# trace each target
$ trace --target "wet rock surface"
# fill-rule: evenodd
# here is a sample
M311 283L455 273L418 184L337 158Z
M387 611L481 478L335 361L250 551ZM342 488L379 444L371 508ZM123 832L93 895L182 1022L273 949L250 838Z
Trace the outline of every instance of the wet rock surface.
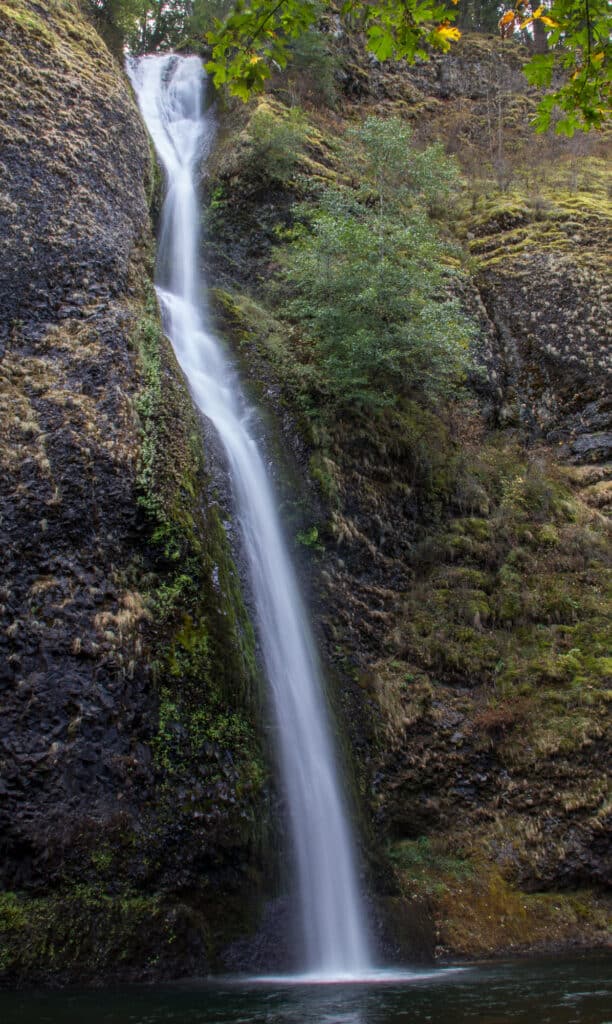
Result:
M134 650L146 616L140 595L127 589L125 577L138 531L135 498L138 427L133 404L139 381L128 339L134 322L128 281L150 240L144 187L148 176L146 138L120 74L90 28L66 4L55 14L24 5L17 13L32 15L34 29L29 31L10 11L2 11L2 78L3 202L1 214L4 253L0 275L0 400L2 411L2 514L0 538L3 554L2 628L0 650L3 713L1 731L3 788L2 879L7 888L39 882L48 874L43 862L54 834L68 844L82 814L103 818L116 810L119 793L133 789L136 776L151 783L151 759L139 743L152 727L142 667L136 672Z
M204 463L200 425L160 325L151 280L154 250L148 208L155 182L146 134L122 70L72 0L52 0L47 5L18 0L0 8L0 176L0 231L4 242L0 281L0 708L0 961L3 983L99 982L104 976L137 980L204 970L212 954L243 928L259 892L257 843L262 847L266 824L265 769L252 722L259 714L251 628L243 606L218 503L207 498L212 485Z

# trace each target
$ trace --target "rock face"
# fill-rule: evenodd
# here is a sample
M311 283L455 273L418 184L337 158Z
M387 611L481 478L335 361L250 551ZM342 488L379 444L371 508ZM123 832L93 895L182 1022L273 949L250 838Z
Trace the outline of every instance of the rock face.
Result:
M550 198L541 197L539 202L508 202L506 208L478 218L471 251L483 260L478 285L489 316L495 327L495 351L503 367L499 411L500 422L518 422L534 436L564 445L564 453L577 462L602 461L610 456L612 358L610 354L611 295L605 256L610 246L610 219L603 191L589 197L589 203L551 189Z
M66 4L45 16L37 5L2 5L2 233L5 251L0 274L2 405L2 542L4 574L2 649L3 716L2 729L5 821L2 828L4 882L11 888L34 876L41 832L71 833L76 812L98 814L120 783L122 762L133 754L135 723L143 696L144 678L122 672L133 651L120 652L105 635L122 615L133 644L146 616L142 600L120 584L133 555L138 427L133 404L140 383L128 342L134 321L128 290L150 244L145 185L149 175L146 137L120 75L91 31ZM27 828L13 801L22 804L28 804Z
M0 229L4 245L0 277L0 543L3 581L0 591L0 963L7 979L94 978L109 973L133 976L202 969L224 931L230 939L249 909L240 892L249 860L249 893L257 893L258 858L252 845L262 846L266 818L262 794L266 773L255 735L258 700L252 638L218 505L203 506L209 480L204 463L200 426L159 322L151 278L153 249L148 208L155 181L145 132L123 74L75 2L4 0L0 6ZM232 893L243 903L232 911Z

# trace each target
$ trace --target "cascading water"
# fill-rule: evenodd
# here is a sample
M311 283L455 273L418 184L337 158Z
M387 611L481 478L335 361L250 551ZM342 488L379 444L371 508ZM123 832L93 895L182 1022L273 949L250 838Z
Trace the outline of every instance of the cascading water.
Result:
M197 168L215 133L211 114L202 113L204 74L198 57L147 56L130 62L129 73L145 121L165 170L167 183L158 258L159 296L169 336L198 406L215 427L225 449L251 578L261 644L277 727L282 780L286 793L297 865L307 973L321 978L362 977L371 970L366 927L356 875L350 831L340 789L328 717L311 636L282 534L272 489L259 449L248 427L252 415L221 345L206 326L197 273L199 213L195 181Z

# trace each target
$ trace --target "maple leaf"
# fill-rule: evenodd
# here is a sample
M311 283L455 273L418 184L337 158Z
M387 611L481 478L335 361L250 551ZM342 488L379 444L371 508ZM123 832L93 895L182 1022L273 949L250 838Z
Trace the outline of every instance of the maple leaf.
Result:
M461 38L461 33L459 29L448 24L444 23L436 27L436 32L446 40L452 41L456 41Z

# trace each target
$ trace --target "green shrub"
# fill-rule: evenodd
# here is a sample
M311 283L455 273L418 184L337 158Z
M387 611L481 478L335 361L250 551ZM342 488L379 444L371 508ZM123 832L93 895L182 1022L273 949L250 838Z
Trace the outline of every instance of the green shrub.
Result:
M262 106L254 114L249 124L250 147L249 158L257 175L268 180L284 184L292 177L306 141L306 124L304 116L298 106L281 112Z
M299 340L294 347L295 359L311 369L310 382L317 407L329 411L358 406L369 410L415 398L428 401L458 389L468 368L468 348L475 329L453 295L450 247L445 245L426 210L448 198L460 180L456 165L436 145L419 152L411 144L411 129L400 120L368 117L360 128L349 132L352 162L362 178L357 188L322 188L294 210L298 223L278 257L279 269L271 289L278 299L279 313L297 325ZM269 116L260 121L267 138Z
M408 218L391 217L329 189L321 194L319 205L309 217L309 228L298 229L281 257L280 292L285 314L298 323L311 339L314 357L321 373L325 401L334 406L358 404L369 407L392 404L399 396L435 397L456 387L466 371L468 346L474 328L448 293L447 276L441 261L443 248L425 214L413 211Z
M430 211L438 210L459 187L461 180L459 167L455 159L446 155L442 143L436 143L420 151L412 145L412 128L398 117L388 118L368 117L360 128L352 130L349 134L350 138L361 144L364 158L366 180L377 189L379 207L383 210L393 209L397 211L404 204L425 204Z
M337 93L334 72L339 60L331 51L326 36L316 28L310 28L290 44L292 59L288 71L291 88L297 95L319 101L330 107L335 107Z

